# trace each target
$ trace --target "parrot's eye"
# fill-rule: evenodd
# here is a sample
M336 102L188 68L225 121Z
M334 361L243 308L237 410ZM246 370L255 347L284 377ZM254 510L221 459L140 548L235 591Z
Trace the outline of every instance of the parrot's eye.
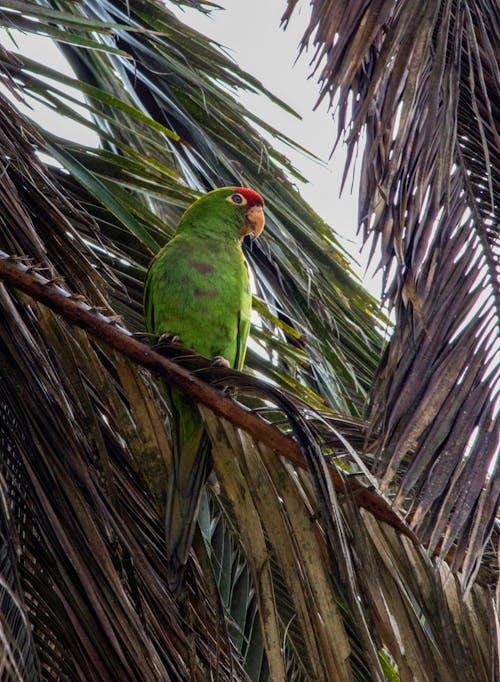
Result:
M233 193L233 194L229 196L227 200L232 203L239 205L244 205L248 202L246 200L241 194L237 193Z

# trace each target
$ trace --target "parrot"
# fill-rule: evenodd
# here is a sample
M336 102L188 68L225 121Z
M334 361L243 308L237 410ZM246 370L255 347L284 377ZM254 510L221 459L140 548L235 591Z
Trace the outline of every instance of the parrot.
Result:
M183 344L216 363L242 370L251 323L252 298L248 271L242 248L243 238L248 235L258 238L264 227L264 200L258 192L245 187L222 187L206 193L189 206L179 221L173 238L159 251L148 269L144 291L144 312L147 331L160 337L176 338ZM201 415L196 403L176 389L168 388L173 419L172 464L168 477L165 516L166 551L170 589L177 594L182 586L184 570L193 539L203 487L210 473L212 464L210 446Z

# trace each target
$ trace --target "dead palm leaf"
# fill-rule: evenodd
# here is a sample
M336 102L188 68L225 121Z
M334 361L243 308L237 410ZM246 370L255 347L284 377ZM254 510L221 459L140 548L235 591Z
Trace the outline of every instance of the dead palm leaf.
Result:
M363 158L359 217L365 239L372 238L372 255L379 244L386 296L396 315L395 330L378 371L372 394L371 421L384 434L372 468L424 541L444 555L453 547L456 551L455 567L462 567L463 587L471 584L491 532L500 499L498 476L498 334L500 315L498 254L499 156L498 120L500 83L497 59L499 20L496 4L487 0L444 0L438 3L354 2L337 1L329 3L315 2L302 48L312 41L316 49L312 61L320 83L322 98L328 96L337 108L339 133L347 134L350 164L362 130L367 135ZM287 21L297 3L291 1L283 19Z

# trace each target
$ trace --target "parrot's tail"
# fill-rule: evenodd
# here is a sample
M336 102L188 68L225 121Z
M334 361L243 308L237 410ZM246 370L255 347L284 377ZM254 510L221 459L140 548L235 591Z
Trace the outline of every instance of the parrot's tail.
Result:
M175 416L175 431L173 441L172 469L169 473L166 503L166 546L167 550L169 587L174 594L179 594L184 584L184 570L192 543L197 521L202 491L212 467L209 439L205 431L201 415L195 403L173 389L171 395Z

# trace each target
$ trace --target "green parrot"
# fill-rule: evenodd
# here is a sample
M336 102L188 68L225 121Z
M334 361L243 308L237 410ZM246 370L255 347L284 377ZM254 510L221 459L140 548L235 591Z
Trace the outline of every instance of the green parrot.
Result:
M251 315L251 293L248 273L242 250L242 242L245 235L259 236L264 227L263 198L255 190L239 187L225 187L209 192L193 203L182 216L174 236L160 251L151 264L146 278L144 300L146 327L149 332L159 335L167 334L178 338L182 344L209 358L238 369L243 367ZM171 590L176 593L182 584L183 571L192 542L202 490L211 469L210 447L201 415L195 403L175 389L169 389L174 424L172 469L169 473L166 506L166 539Z

